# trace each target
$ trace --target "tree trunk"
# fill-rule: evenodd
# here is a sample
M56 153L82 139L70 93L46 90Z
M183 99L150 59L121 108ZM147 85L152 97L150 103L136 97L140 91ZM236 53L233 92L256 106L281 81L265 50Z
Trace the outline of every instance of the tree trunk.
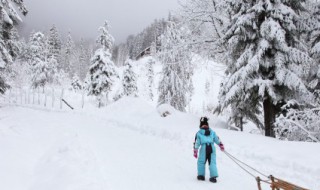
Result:
M268 95L263 102L264 114L264 118L265 132L265 136L271 137L275 137L274 127L275 119L275 107L272 102L271 98Z
M240 119L240 129L242 133L243 131L243 117L238 118Z

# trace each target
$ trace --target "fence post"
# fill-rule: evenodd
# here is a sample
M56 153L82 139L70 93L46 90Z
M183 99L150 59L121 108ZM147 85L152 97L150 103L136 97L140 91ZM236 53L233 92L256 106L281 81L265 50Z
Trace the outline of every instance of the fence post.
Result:
M24 101L25 99L25 104L27 104L27 90L25 90L23 91L25 96Z
M261 188L261 181L260 177L257 177L256 179L258 187L259 190L263 190Z
M64 89L62 89L60 99L60 109L62 109L62 101L64 93Z
M18 89L16 89L15 92L15 103L18 104Z
M33 104L35 104L35 89L32 90L33 96Z
M29 91L30 90L26 89L26 104L29 104L30 100L29 102Z
M20 89L20 96L21 106L23 103L23 98L22 89Z
M9 105L11 102L11 97L12 93L10 88L9 93L8 99Z
M84 108L84 102L85 90L83 90L82 93L82 103L81 107Z
M29 89L28 92L28 104L31 104L31 99L30 101L31 93L31 89Z
M45 97L44 104L45 108L47 104L47 93L45 88L44 90Z
M38 88L38 105L40 105L40 88Z
M55 96L54 88L52 88L52 108L54 108Z

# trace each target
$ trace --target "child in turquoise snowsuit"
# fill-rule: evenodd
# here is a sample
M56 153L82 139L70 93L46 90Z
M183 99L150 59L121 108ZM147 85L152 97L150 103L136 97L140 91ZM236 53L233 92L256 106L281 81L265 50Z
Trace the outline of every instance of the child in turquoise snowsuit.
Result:
M216 179L218 177L218 173L216 163L216 152L215 148L214 143L218 145L222 151L224 151L224 147L219 138L216 134L208 125L208 120L205 116L200 119L200 129L197 133L195 138L194 149L194 158L198 158L197 168L198 166L198 180L205 180L205 165L208 160L210 172L210 181L214 183L217 182ZM198 151L200 147L199 156L199 158L198 157Z

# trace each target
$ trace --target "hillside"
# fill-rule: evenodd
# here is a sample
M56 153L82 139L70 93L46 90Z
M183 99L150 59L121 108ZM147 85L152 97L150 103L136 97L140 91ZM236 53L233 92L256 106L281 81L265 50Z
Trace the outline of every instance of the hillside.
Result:
M0 111L0 188L14 190L71 190L88 189L92 190L113 189L155 189L205 189L212 188L224 190L233 189L237 186L241 189L256 190L256 181L243 171L219 150L217 150L217 159L220 176L217 184L196 181L196 160L192 155L192 146L194 135L198 128L198 116L176 112L168 117L162 118L154 107L141 99L125 98L103 109L93 109L89 112L84 110L72 111L54 111L46 109L15 107L2 105ZM224 143L227 151L266 174L272 174L311 189L318 189L320 185L320 159L319 144L311 143L286 142L261 136L226 130L219 128L219 120L209 122ZM265 185L263 189L269 189Z

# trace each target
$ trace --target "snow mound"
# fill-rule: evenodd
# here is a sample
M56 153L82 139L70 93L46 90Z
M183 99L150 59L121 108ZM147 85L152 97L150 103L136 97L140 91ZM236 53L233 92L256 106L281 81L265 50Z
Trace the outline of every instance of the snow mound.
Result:
M157 109L157 110L161 117L166 117L175 113L176 111L171 105L167 104L162 104L158 106Z
M139 98L131 97L123 97L117 101L105 107L102 111L106 113L107 117L121 118L126 119L126 118L130 118L133 116L141 116L143 117L150 114L155 112L155 111L154 107L147 102Z

